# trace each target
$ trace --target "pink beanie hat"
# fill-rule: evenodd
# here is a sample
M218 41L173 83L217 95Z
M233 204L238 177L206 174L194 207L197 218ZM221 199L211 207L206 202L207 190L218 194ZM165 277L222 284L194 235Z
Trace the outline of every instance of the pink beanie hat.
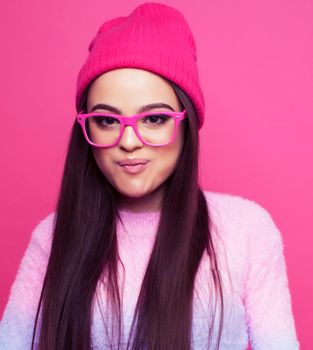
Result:
M103 23L89 46L89 56L78 74L76 97L76 108L79 112L82 95L85 90L95 78L108 71L125 67L143 69L157 74L175 83L190 97L196 109L199 120L199 130L202 126L204 121L204 97L199 82L195 41L186 20L178 10L160 3L144 3L133 10L129 16L114 18Z

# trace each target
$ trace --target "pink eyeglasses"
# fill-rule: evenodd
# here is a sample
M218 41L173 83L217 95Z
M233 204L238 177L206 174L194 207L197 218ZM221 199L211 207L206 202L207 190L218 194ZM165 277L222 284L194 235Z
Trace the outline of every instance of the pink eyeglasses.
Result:
M138 114L131 116L123 116L115 114L103 113L92 113L84 114L82 110L77 116L77 121L81 126L87 142L96 148L103 148L112 147L116 145L120 142L126 126L131 126L139 139L143 144L153 146L163 146L169 144L174 141L177 133L177 129L179 122L186 118L186 109L181 112L173 112L169 111L155 112L147 112Z

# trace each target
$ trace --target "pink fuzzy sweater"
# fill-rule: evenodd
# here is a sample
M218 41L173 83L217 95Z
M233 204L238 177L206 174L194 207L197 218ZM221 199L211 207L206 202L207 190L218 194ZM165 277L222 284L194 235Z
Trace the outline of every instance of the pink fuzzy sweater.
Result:
M294 350L299 349L293 316L281 235L268 212L255 202L237 196L206 191L205 194L214 225L212 233L218 252L224 290L225 309L224 324L220 349L225 350L245 350L250 339L252 350ZM45 218L34 230L29 244L21 263L14 283L11 289L9 299L0 326L0 350L19 350L30 349L35 314L50 251L53 213ZM127 338L136 302L145 270L153 244L160 214L156 212L135 213L121 210L123 225L119 222L117 232L120 255L125 267L125 281L123 293L123 337ZM213 349L208 343L209 317L212 294L209 281L210 272L208 256L204 255L196 278L192 332L192 350ZM99 288L93 310L92 331L92 349L109 349L108 341L100 310L104 311L106 298L103 289ZM217 336L218 317L213 334L213 340Z

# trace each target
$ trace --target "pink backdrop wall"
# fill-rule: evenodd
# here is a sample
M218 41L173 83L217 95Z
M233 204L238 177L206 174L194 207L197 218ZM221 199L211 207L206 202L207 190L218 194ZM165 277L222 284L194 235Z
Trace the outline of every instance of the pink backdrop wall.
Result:
M206 189L236 194L257 201L271 213L283 236L289 281L297 330L302 349L312 349L313 305L312 301L313 289L311 252L312 248L313 154L313 97L313 0L246 0L175 1L163 1L176 7L184 13L194 33L198 48L198 59L202 84L206 98L206 125L201 131L201 182ZM86 56L88 43L103 20L119 15L127 15L140 1L107 1L93 0L87 1L75 0L42 2L38 0L21 1L14 0L0 4L1 63L0 68L1 121L0 134L1 165L0 180L0 316L3 311L19 264L35 225L53 209L58 191L70 128L75 116L74 99L76 76Z

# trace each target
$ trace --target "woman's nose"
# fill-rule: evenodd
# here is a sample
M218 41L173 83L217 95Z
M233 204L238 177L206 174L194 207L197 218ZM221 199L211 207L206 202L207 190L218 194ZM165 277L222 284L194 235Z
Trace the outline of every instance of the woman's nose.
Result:
M137 136L133 128L133 127L128 125L128 126L125 127L121 140L120 138L119 147L120 147L128 151L131 151L136 148L144 146L143 145L143 144L139 138Z

